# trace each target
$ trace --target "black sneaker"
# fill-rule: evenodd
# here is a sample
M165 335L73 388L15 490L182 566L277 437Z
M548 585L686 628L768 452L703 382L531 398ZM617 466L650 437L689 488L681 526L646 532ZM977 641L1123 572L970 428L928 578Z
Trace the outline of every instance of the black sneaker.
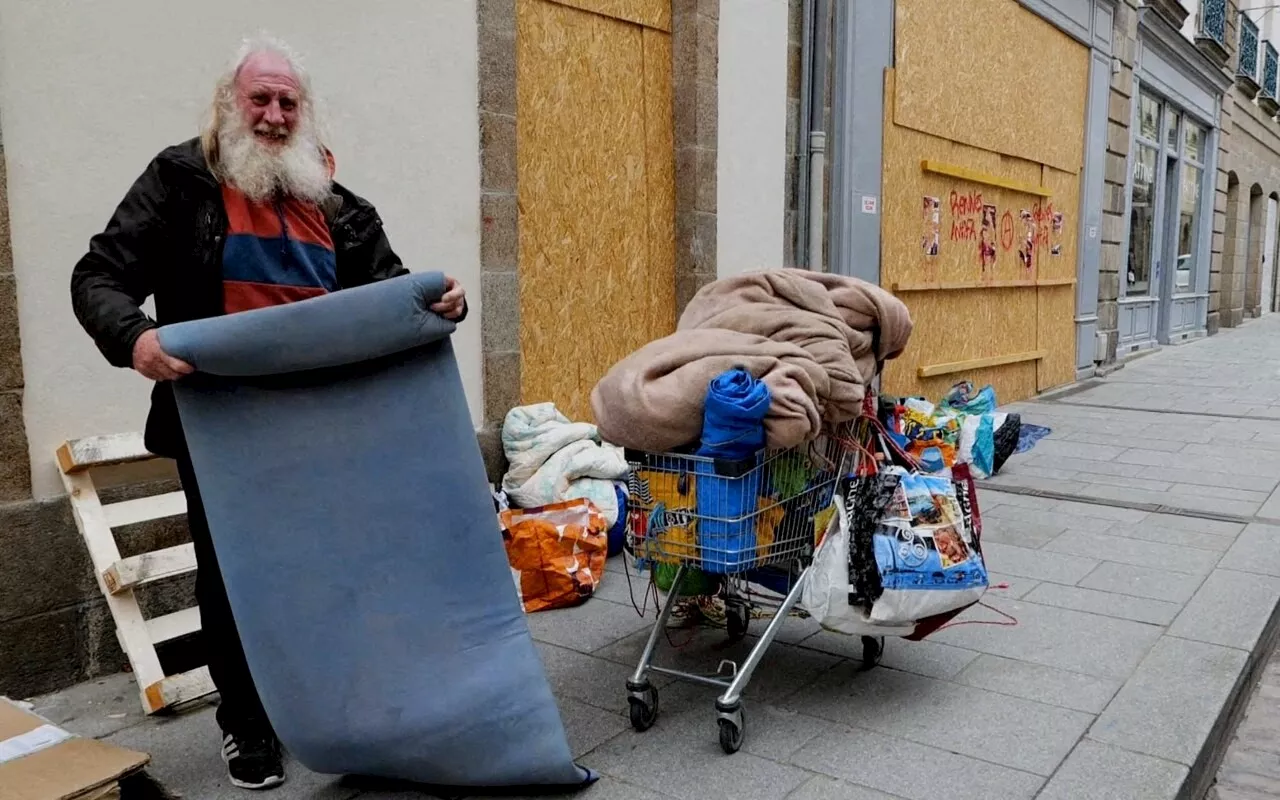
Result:
M232 784L239 788L257 790L266 789L282 784L285 778L280 746L277 740L270 736L225 734L222 747L222 758L227 763L229 776Z

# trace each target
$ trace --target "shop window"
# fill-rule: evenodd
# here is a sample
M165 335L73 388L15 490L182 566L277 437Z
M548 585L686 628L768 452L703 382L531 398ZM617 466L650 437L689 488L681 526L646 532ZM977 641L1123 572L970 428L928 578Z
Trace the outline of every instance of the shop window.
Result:
M1200 220L1203 192L1203 181L1207 132L1203 127L1188 121L1185 127L1183 158L1179 191L1177 235L1177 258L1175 266L1175 292L1191 292L1198 254Z
M1160 105L1158 101L1148 95L1141 95L1139 102L1139 135L1147 140L1157 141L1159 137L1159 127Z
M1152 247L1154 231L1154 185L1156 177L1158 151L1155 146L1139 143L1136 150L1132 185L1128 266L1126 278L1126 295L1146 295L1150 290Z
M1190 292L1195 267L1199 225L1202 169L1185 162L1182 168L1182 178L1180 188L1177 258L1175 269L1176 290L1180 292Z
M1203 128L1197 125L1189 124L1186 131L1186 142L1185 157L1192 161L1199 163L1204 163L1204 151L1203 153L1205 132Z

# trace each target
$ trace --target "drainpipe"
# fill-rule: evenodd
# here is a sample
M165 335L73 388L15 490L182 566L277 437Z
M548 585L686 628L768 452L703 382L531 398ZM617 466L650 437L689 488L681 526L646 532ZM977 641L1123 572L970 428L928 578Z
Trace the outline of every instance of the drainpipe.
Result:
M824 218L823 208L825 165L825 150L826 134L821 131L813 131L810 135L810 194L809 203L811 209L808 240L810 269L820 272L826 272L823 260Z
M826 271L823 255L825 242L824 219L826 133L824 126L824 117L826 74L826 56L829 25L828 0L816 0L813 42L809 113L809 188L808 263L811 270L822 272Z
M825 271L823 256L825 233L824 219L826 134L824 117L828 31L830 25L829 0L804 0L802 26L801 57L801 89L798 139L801 148L797 178L798 183L795 261L800 265L816 271Z
M793 254L794 266L803 267L808 264L807 245L809 198L809 149L807 145L810 131L809 124L810 87L812 71L813 7L815 0L803 0L802 11L800 53L800 84L799 109L795 144L798 157L796 169L797 192L796 197L796 223L793 231L794 245Z

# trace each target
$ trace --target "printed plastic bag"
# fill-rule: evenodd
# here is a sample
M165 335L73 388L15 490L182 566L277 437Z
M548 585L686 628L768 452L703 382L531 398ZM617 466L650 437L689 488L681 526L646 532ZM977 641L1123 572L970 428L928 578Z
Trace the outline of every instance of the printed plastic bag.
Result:
M526 613L579 605L593 595L604 575L608 545L606 520L590 501L583 498L529 509L514 509L503 512L500 517L504 542L515 585Z
M884 473L899 478L893 501L875 529L873 540L874 557L882 589L870 606L869 617L872 622L894 624L912 623L968 607L981 598L989 584L986 568L973 529L972 513L962 506L953 477L940 475L924 475L900 466L889 466Z
M995 414L984 414L965 417L962 426L960 445L956 462L970 464L976 477L981 478L991 477L995 470Z
M990 385L986 386L980 391L975 392L975 385L970 381L963 381L955 384L944 397L940 406L945 409L950 409L965 415L980 415L994 412L997 406L996 396L994 390Z

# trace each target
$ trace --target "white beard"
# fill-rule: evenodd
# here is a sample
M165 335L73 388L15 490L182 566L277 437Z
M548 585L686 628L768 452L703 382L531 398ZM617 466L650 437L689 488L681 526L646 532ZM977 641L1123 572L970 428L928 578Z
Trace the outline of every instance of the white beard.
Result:
M237 110L225 115L218 132L221 167L228 181L253 201L265 201L278 192L290 196L319 203L329 195L331 187L329 166L309 125L303 124L294 130L287 144L280 148L272 148L263 143L244 122Z

